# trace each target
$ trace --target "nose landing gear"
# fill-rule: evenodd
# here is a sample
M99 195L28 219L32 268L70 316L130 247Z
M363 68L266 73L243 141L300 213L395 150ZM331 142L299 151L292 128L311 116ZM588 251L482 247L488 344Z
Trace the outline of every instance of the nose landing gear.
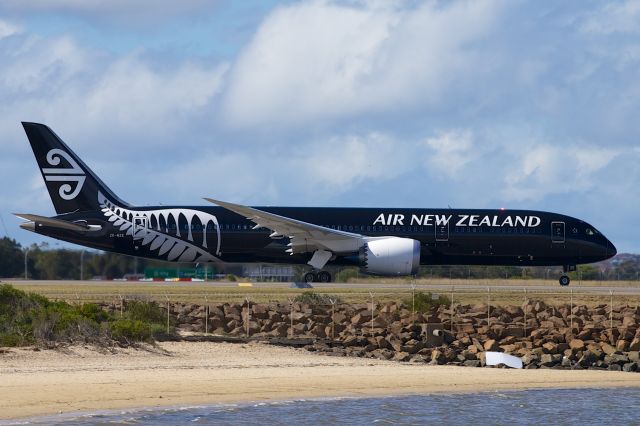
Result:
M564 265L563 268L563 275L560 276L559 280L559 284L562 286L568 286L570 283L570 277L565 273L572 271L576 271L577 267L576 265Z

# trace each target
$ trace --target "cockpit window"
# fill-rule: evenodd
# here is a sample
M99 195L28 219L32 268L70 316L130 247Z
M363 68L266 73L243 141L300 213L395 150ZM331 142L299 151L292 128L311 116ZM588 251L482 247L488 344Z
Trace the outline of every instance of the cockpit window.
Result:
M593 235L595 234L594 230L590 228L586 228L585 233L588 235Z

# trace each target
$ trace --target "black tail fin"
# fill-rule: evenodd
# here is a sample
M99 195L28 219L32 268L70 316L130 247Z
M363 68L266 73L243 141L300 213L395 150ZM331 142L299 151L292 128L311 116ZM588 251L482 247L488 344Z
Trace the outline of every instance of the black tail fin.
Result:
M126 207L128 204L119 199L77 156L50 128L42 124L24 122L22 123L34 153L57 214L61 214L79 211L99 210L98 193L101 192L104 196L120 206Z

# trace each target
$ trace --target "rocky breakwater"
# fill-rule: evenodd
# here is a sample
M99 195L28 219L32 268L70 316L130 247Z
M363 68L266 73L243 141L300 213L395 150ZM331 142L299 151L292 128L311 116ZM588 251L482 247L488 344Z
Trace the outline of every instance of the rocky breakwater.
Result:
M309 350L333 355L367 357L408 362L460 365L478 367L485 365L485 352L490 351L504 352L522 358L525 368L601 369L634 372L640 371L640 311L639 307L598 305L593 307L561 305L551 306L539 301L531 300L520 306L454 305L453 311L449 305L441 305L426 312L414 312L405 304L393 302L374 306L370 304L313 305L301 303L285 304L225 304L210 306L174 304L170 313L178 330L248 338L305 347Z

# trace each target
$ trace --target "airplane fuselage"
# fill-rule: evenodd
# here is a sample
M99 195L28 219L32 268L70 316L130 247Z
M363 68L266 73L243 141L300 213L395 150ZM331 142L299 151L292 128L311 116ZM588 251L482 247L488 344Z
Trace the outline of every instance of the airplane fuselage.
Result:
M261 210L329 228L375 237L395 236L420 241L420 263L430 265L464 264L477 265L520 265L537 266L570 265L595 262L608 258L615 254L615 247L593 227L584 221L564 215L539 211L511 210L367 208L255 207ZM270 237L271 231L263 228L254 229L254 223L221 207L161 207L123 208L123 224L108 219L102 211L66 214L58 217L68 221L81 221L102 227L98 232L72 232L44 226L37 229L39 233L70 242L98 249L161 260L193 261L197 258L180 259L189 247L178 248L169 256L180 241L206 251L211 257L202 261L286 263L307 263L311 256L310 252L291 255L285 252L289 238L274 239ZM337 256L330 263L343 265L359 263L356 255ZM166 235L177 241L158 244L158 240ZM124 222L129 222L135 231L129 233ZM212 216L217 222L202 223ZM158 234L151 240L151 231ZM202 220L194 211L203 214Z

